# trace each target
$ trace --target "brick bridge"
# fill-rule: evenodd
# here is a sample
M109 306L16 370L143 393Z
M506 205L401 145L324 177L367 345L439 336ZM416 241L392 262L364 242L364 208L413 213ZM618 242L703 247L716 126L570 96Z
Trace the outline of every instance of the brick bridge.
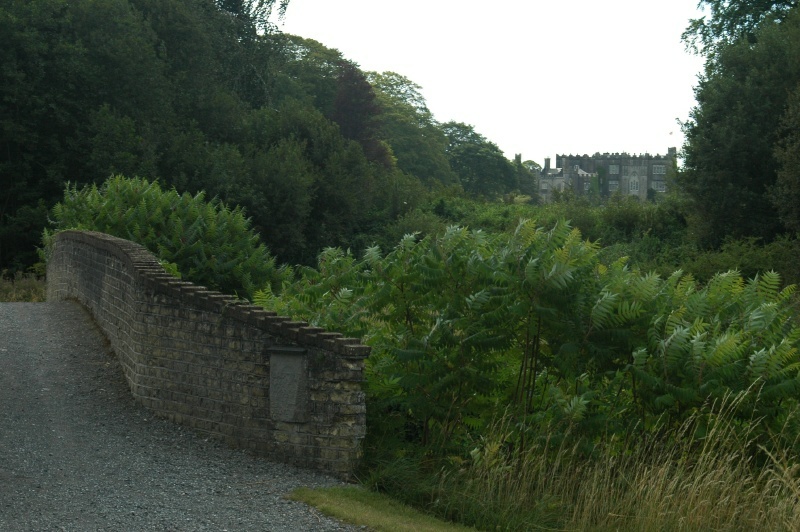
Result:
M47 301L76 300L89 310L119 359L133 398L160 416L275 460L323 471L345 478L351 475L360 457L365 428L365 399L362 387L364 361L370 351L357 340L297 322L190 283L183 282L166 273L152 254L135 243L99 233L68 231L57 234L47 270Z

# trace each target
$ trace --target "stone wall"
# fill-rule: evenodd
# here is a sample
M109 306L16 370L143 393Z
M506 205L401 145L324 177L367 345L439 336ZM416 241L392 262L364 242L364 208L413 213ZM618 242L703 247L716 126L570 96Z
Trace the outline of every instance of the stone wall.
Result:
M47 300L75 299L87 307L109 340L120 361L133 396L156 414L226 441L229 445L245 448L277 460L348 477L356 466L365 432L365 398L362 388L364 361L370 349L357 341L236 301L232 297L177 279L166 273L151 253L136 243L99 233L68 231L57 234L47 269Z

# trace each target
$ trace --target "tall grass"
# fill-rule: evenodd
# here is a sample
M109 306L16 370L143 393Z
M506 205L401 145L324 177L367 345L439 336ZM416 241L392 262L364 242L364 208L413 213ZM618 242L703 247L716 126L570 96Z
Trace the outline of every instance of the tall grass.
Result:
M7 275L4 270L0 276L0 302L40 302L46 300L45 280L32 274L24 274L18 271L14 276Z
M519 454L509 450L506 436L510 433L508 419L500 420L476 446L470 459L442 472L433 510L449 518L485 530L800 530L800 482L796 457L789 449L759 446L729 414L735 406L731 400L712 416L707 436L702 441L692 437L700 418L689 420L668 438L625 445L611 441L598 444L596 456L585 458L574 448L549 449L546 444Z

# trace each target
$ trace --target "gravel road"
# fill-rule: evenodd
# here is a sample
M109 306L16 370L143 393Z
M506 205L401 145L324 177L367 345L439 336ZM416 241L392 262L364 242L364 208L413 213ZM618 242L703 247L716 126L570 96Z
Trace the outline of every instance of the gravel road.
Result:
M155 418L131 398L118 362L86 311L75 302L54 303L0 303L0 531L93 531L98 530L121 531L224 531L322 531L361 530L328 519L306 505L286 500L283 496L298 486L318 487L339 484L337 480L313 472L271 462L225 446L182 427Z

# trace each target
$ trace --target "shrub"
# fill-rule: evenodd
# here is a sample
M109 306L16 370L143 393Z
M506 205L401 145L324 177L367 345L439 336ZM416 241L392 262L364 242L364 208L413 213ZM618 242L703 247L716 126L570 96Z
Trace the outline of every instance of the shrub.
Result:
M286 285L280 298L262 292L256 302L365 339L374 349L368 364L371 434L385 434L401 445L418 445L433 453L463 452L463 441L481 430L499 408L511 407L517 421L518 446L523 448L546 429L554 439L569 434L589 440L605 433L631 437L633 431L670 429L704 408L706 401L750 390L760 401L742 401L741 421L747 425L751 416L763 417L762 427L774 427L784 422L783 407L795 404L800 387L800 330L794 322L793 286L781 289L779 275L768 272L747 282L735 270L714 276L704 287L678 270L667 278L628 270L624 257L607 265L600 261L599 246L582 240L580 232L561 221L547 231L523 220L513 235L492 235L456 227L420 240L409 234L386 256L373 247L361 260L334 248L322 253L318 269L304 268L297 281Z
M67 186L63 201L52 209L55 231L71 229L98 231L136 242L144 246L166 263L175 265L183 278L209 288L250 298L258 287L279 282L281 275L268 251L250 227L250 223L240 208L230 209L218 200L206 201L202 192L194 196L187 193L181 195L173 189L164 192L157 183L138 178L129 179L122 176L113 176L99 187L94 185L79 189L75 186ZM44 240L46 247L50 245L52 234L45 230Z

